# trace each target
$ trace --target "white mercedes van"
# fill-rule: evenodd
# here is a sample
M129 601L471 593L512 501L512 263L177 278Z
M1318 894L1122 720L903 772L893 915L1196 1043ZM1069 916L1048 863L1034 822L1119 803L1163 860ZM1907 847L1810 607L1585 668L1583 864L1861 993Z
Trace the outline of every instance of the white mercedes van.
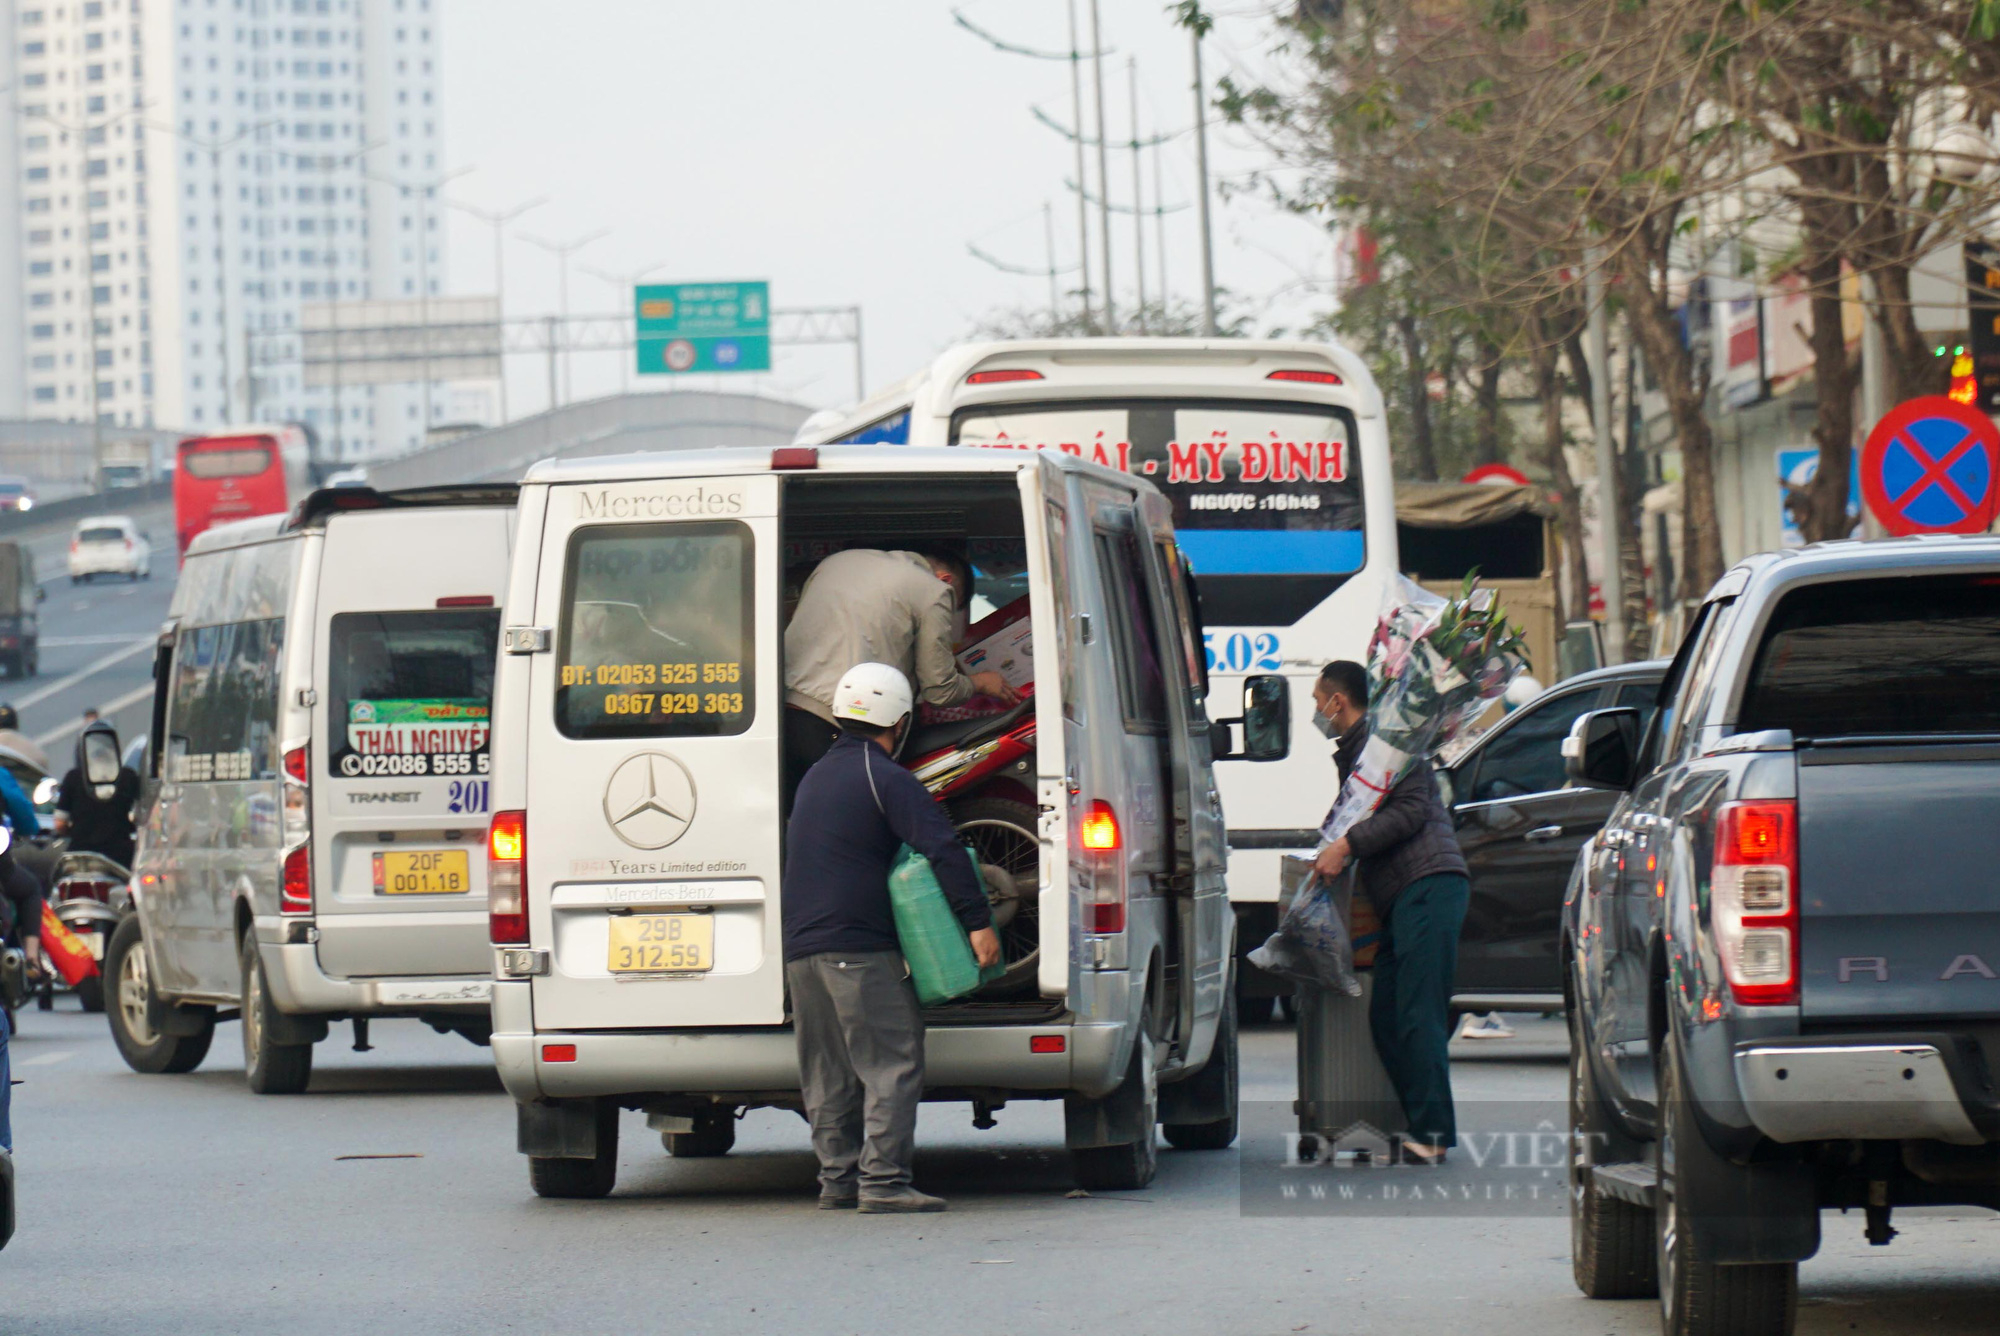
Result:
M484 840L490 811L492 686L514 523L514 487L502 485L378 492L355 488L314 492L291 517L266 516L209 530L191 544L157 652L151 746L140 807L134 912L116 929L105 960L111 1029L124 1060L140 1072L189 1071L204 1058L217 1021L240 1015L248 1085L259 1093L296 1093L309 1082L313 1048L336 1019L354 1022L356 1047L366 1047L370 1018L408 1016L484 1044L489 1027L490 955L486 941Z
M1010 1099L1062 1099L1076 1175L1085 1186L1139 1188L1153 1177L1157 1126L1175 1146L1224 1148L1236 1135L1236 1041L1222 816L1211 767L1217 754L1276 760L1287 748L1289 709L1281 679L1251 679L1249 720L1208 721L1201 627L1165 500L1148 481L1064 455L974 449L792 446L773 450L684 451L538 464L524 480L495 702L495 771L488 879L494 970L492 1043L501 1078L518 1103L518 1144L541 1196L599 1196L614 1186L620 1109L641 1110L676 1155L725 1153L739 1110L801 1105L781 954L782 631L791 595L821 557L843 548L966 544L978 573L974 614L1027 601L1035 692L1007 715L934 723L907 743L903 757L947 805L979 855L1007 955L1007 974L977 994L928 1012L927 1098L971 1102L979 1126Z

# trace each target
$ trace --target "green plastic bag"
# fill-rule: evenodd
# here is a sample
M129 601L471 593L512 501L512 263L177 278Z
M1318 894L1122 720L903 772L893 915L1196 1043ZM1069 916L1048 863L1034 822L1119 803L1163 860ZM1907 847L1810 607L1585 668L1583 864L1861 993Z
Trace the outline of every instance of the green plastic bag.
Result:
M958 920L937 879L929 859L905 844L890 871L889 889L898 937L921 1005L928 1007L968 994L1005 972L1004 961L982 970L972 950L967 931ZM979 879L978 863L969 846L966 852L973 865L975 879Z

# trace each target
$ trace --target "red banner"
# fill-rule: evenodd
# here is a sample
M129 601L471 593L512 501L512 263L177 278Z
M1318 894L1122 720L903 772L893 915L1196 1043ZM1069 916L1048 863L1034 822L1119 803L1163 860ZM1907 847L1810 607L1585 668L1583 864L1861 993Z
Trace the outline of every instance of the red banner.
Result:
M98 966L88 947L66 926L57 919L52 909L45 902L42 920L42 949L67 986L75 987L81 980L98 974Z

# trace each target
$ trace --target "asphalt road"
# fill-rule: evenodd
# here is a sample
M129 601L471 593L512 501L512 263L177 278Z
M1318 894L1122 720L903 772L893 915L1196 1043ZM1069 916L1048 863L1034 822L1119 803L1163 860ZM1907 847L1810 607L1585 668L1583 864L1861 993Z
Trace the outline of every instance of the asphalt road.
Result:
M971 1333L1438 1333L1489 1336L1621 1336L1658 1329L1651 1302L1589 1302L1573 1290L1562 1211L1545 1205L1480 1216L1431 1211L1362 1217L1267 1218L1242 1213L1237 1152L1163 1152L1160 1176L1148 1192L1071 1197L1056 1104L1010 1105L994 1131L974 1131L964 1105L926 1108L917 1179L953 1201L942 1217L867 1217L817 1211L806 1131L796 1115L752 1113L726 1160L673 1161L635 1113L623 1116L620 1185L604 1202L537 1201L513 1145L513 1111L480 1050L407 1021L376 1024L374 1053L351 1053L346 1027L321 1046L308 1094L259 1098L243 1087L236 1025L222 1025L207 1063L190 1076L138 1076L119 1062L101 1017L82 1016L66 997L55 1014L27 1012L13 1051L21 1231L0 1258L0 1330L13 1333L649 1331ZM1988 1333L2000 1308L1999 1225L1983 1210L1897 1215L1903 1234L1886 1250L1866 1247L1859 1219L1828 1215L1824 1251L1803 1269L1803 1336ZM1535 1021L1516 1040L1456 1045L1461 1107L1546 1106L1561 1098L1565 1054L1559 1023ZM1293 1092L1290 1028L1246 1033L1245 1100L1289 1101ZM1422 1182L1433 1170L1382 1168L1383 1182Z
M74 586L68 580L66 558L72 521L62 521L17 535L34 553L38 575L48 598L40 607L40 673L33 679L0 681L0 700L14 704L21 714L22 731L48 749L56 773L68 768L68 757L85 708L96 708L114 723L125 743L141 735L149 725L152 647L171 599L176 573L170 507L159 505L127 511L155 540L151 580L132 582L113 576Z

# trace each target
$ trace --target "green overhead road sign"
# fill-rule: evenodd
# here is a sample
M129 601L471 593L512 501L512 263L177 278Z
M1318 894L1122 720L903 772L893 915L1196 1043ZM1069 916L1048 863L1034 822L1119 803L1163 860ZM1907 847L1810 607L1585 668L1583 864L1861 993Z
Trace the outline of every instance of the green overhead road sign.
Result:
M638 374L685 374L770 370L770 311L767 281L645 285L635 287L636 354Z

